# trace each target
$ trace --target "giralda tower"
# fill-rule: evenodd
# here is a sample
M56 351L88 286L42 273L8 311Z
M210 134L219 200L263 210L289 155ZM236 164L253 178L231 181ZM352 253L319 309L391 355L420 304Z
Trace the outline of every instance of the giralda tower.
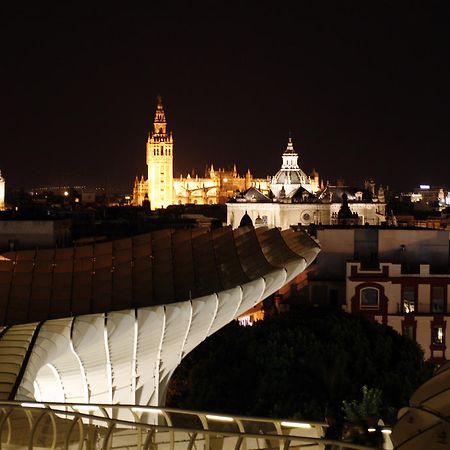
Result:
M149 134L147 145L148 186L149 197L151 209L164 208L173 203L173 140L172 133L167 131L167 124L165 114L161 97L158 97L153 129Z

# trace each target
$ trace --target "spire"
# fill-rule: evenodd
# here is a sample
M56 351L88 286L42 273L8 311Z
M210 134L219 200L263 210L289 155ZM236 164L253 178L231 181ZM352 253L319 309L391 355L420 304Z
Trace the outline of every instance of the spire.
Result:
M158 95L157 98L157 103L154 122L154 133L157 134L166 134L166 130L167 124L162 99L160 95Z
M287 147L285 153L295 153L293 145L292 139L289 135Z
M289 136L288 140L287 147L282 156L283 161L282 168L283 169L290 169L297 170L299 169L298 162L298 155L295 151L293 145L292 138L289 131Z

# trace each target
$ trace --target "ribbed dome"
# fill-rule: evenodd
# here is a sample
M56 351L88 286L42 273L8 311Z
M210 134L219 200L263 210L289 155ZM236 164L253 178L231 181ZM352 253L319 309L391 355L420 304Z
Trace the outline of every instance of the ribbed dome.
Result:
M278 197L282 188L284 187L286 197L290 197L302 186L309 186L311 182L310 178L301 170L298 164L298 153L295 152L291 137L289 137L287 147L282 156L283 162L281 168L272 179L270 187L275 197Z

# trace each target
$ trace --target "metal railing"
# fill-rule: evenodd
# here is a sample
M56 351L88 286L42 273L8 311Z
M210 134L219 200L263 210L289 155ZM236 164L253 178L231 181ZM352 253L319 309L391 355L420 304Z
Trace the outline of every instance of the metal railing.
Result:
M286 450L290 448L299 449L324 449L328 443L333 449L357 449L362 450L372 448L346 442L334 441L323 439L326 423L314 422L301 422L226 415L166 408L158 408L124 405L107 405L50 403L0 402L0 449L27 449L108 450L122 449L151 450L176 450L180 449L195 450L229 450L274 449Z

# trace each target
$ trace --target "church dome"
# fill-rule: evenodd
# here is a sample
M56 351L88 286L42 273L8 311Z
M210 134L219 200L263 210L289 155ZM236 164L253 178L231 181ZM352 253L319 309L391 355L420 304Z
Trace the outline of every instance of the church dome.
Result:
M263 220L259 215L258 213L258 217L255 220L255 226L259 226L264 225L264 221Z
M311 179L300 168L298 164L298 154L294 149L292 139L293 138L289 137L287 147L282 156L283 163L281 168L271 180L270 187L276 198L278 198L282 189L284 188L285 196L289 198L302 186L308 189L311 185Z
M251 218L250 217L246 211L244 215L241 219L239 226L240 227L250 226L253 227L253 223Z

